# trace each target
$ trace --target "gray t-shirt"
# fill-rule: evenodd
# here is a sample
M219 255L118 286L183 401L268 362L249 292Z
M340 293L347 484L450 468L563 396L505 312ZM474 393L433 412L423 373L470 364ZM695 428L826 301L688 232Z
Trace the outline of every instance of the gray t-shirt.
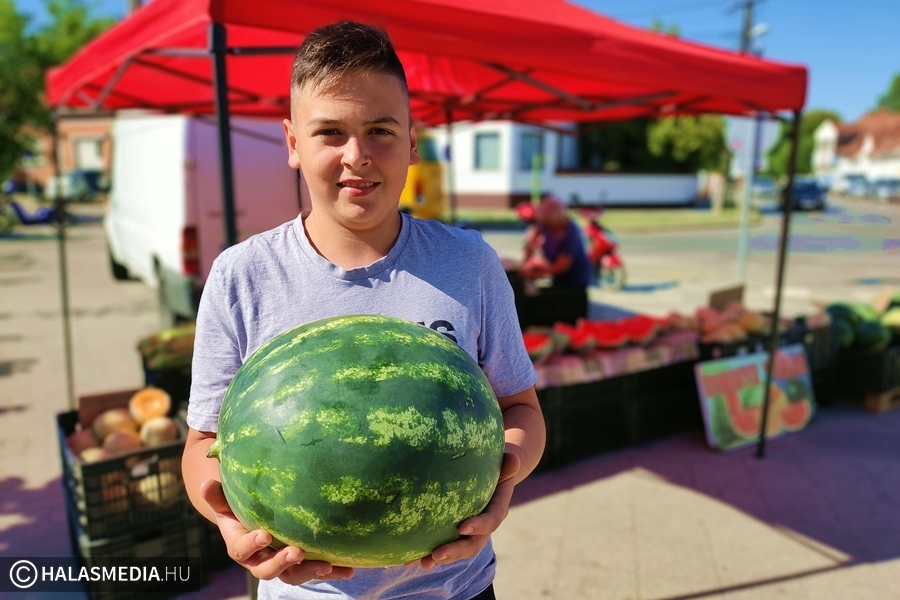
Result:
M345 271L317 253L306 236L302 217L227 249L215 261L203 292L198 314L187 422L194 430L215 432L222 398L239 366L264 343L286 330L317 319L346 314L380 314L418 322L447 335L469 353L483 369L497 397L509 396L531 387L538 378L523 346L510 285L496 253L477 233L403 215L400 235L388 255L365 267ZM490 542L477 557L424 571L417 566L376 569L356 569L353 579L338 581L313 581L301 586L289 586L278 580L260 582L259 599L302 599L325 598L341 599L468 600L484 590L493 579L495 558Z

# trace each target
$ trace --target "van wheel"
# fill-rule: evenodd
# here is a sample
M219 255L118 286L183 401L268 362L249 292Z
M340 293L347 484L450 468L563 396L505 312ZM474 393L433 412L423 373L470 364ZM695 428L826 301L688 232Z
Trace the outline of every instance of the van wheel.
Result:
M112 275L116 281L126 281L132 279L128 270L125 266L117 262L110 251L108 249L109 262Z

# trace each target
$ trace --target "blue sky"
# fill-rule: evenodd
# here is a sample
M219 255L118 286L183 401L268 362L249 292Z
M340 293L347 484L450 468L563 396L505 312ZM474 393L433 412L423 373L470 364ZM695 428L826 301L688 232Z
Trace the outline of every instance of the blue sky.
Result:
M756 4L755 22L768 24L768 33L760 39L764 56L777 60L805 64L810 72L807 108L828 108L837 111L845 120L854 121L875 105L879 96L885 93L894 75L900 74L900 46L897 42L900 22L900 0L856 0L852 2L833 0L765 0ZM575 3L624 22L648 28L656 17L666 24L678 24L682 37L703 43L737 50L742 19L740 8L744 3L736 0L577 0ZM120 17L126 12L127 0L86 0L98 14ZM44 14L42 0L14 0L22 11L33 15L39 23Z

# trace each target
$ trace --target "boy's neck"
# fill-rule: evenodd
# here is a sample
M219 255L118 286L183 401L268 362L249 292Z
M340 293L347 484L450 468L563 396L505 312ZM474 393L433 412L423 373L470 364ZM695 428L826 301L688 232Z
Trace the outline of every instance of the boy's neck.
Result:
M356 231L345 228L329 220L315 218L315 210L304 217L304 227L308 238L314 249L331 263L346 270L367 266L386 256L393 247L400 233L402 218L399 212L394 213L394 217L386 220L371 230Z

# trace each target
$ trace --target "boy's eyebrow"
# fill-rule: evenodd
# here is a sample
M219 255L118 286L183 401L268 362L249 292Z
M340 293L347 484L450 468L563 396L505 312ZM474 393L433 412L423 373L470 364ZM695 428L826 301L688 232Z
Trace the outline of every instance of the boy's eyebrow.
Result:
M372 125L391 124L399 126L402 124L392 116L383 116L364 121L363 125ZM319 118L315 118L308 121L308 126L316 127L321 126L343 125L342 121L335 119Z

